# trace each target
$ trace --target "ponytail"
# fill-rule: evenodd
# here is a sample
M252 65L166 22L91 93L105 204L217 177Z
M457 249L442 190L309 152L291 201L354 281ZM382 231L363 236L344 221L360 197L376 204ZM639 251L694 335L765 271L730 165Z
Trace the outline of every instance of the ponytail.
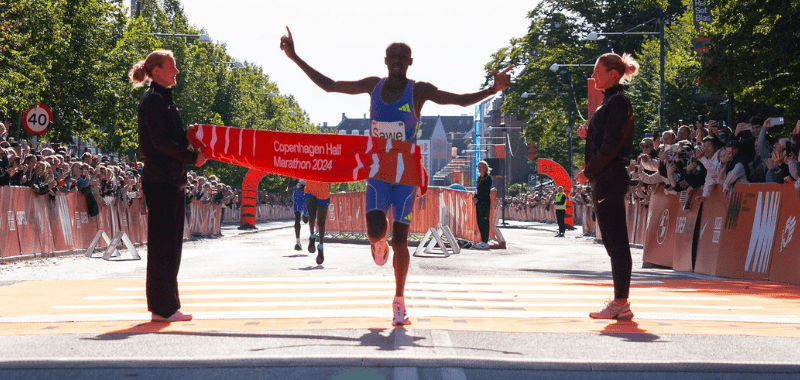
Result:
M608 70L616 70L620 75L621 80L628 82L638 73L639 65L634 59L631 54L625 53L621 56L614 53L606 53L599 57L598 61L602 63Z
M168 50L157 50L148 54L147 58L134 64L128 74L129 78L135 87L140 87L147 82L152 80L152 70L156 67L163 67L163 64L167 57L173 57L173 53Z

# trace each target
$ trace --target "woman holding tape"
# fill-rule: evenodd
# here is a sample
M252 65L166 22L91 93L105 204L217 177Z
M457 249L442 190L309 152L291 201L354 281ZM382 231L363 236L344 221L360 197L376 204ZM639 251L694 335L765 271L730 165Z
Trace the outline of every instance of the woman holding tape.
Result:
M150 81L148 89L141 98L138 113L139 147L141 158L145 163L142 175L142 184L148 207L147 266L146 292L148 305L154 322L190 321L193 315L181 313L177 277L180 266L185 218L185 187L187 183L187 165L202 166L207 158L201 153L190 149L177 106L173 100L172 87L176 85L176 77L179 72L171 51L158 50L150 53L145 60L134 65L128 74L130 79L136 87Z

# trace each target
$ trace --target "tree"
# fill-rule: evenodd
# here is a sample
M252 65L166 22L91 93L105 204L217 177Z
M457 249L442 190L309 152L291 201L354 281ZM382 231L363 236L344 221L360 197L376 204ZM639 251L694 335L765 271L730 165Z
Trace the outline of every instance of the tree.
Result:
M569 2L554 0L543 0L527 15L532 23L526 36L511 40L511 45L498 50L486 66L487 73L497 67L513 64L524 68L506 93L503 112L512 114L521 120L527 120L524 133L527 143L539 142L539 156L553 159L566 167L568 162L567 129L567 108L572 108L575 122L573 128L585 122L587 81L592 69L568 68L561 73L554 73L548 69L555 63L566 64L582 63L593 64L599 55L610 51L632 53L642 65L642 73L633 80L629 89L636 114L637 136L642 136L645 130L652 130L659 123L658 108L659 101L658 39L639 35L609 36L596 42L583 40L589 32L653 31L657 25L654 19L661 18L671 23L666 32L668 45L667 74L667 119L682 115L692 97L697 65L692 63L691 36L685 31L691 21L687 13L690 4L689 0L641 0L626 2L581 0ZM583 141L573 136L574 163L578 168L583 158ZM573 98L567 98L570 85L573 91Z
M714 16L714 22L704 25L704 32L711 42L702 64L702 85L708 90L731 96L741 104L741 109L759 103L784 109L787 117L794 119L800 118L800 89L797 85L800 81L800 64L795 57L800 48L800 2L793 0L706 0Z

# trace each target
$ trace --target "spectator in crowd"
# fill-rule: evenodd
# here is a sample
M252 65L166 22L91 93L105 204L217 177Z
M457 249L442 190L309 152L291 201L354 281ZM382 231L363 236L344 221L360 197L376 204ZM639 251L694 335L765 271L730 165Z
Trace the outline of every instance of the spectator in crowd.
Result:
M702 147L695 153L695 157L702 165L706 170L706 179L703 186L703 192L699 199L702 202L710 196L711 189L714 185L718 184L717 180L722 169L720 160L721 156L724 152L724 144L717 136L711 135L705 137L702 142Z
M672 145L676 143L677 139L675 133L671 130L667 130L665 131L664 131L661 137L661 145Z
M640 147L642 151L642 154L648 155L650 159L656 159L657 157L657 151L655 150L654 143L653 139L649 138L644 138L640 143Z

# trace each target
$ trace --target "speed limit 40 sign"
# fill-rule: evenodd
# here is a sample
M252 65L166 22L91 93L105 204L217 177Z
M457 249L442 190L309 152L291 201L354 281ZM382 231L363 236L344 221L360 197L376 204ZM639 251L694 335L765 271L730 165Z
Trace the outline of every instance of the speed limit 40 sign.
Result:
M23 115L23 125L25 129L29 134L37 136L46 133L49 129L53 121L52 111L44 104L38 104L40 105L27 110Z

